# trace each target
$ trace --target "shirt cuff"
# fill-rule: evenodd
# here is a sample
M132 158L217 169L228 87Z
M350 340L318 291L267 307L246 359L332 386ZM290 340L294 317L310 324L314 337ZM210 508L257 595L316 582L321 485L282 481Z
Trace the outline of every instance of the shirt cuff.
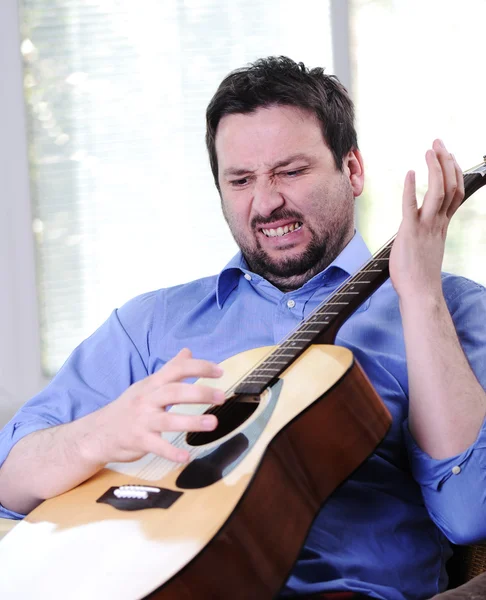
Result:
M13 511L7 509L0 504L0 518L14 519L17 520L22 519L27 515L17 513Z
M420 448L410 432L407 418L402 426L404 438L410 460L412 473L416 481L422 486L426 486L435 490L440 490L444 483L451 477L460 475L463 471L467 469L467 464L476 449L486 449L486 428L484 422L482 426L477 438L474 443L461 453L445 459L434 459Z
M20 421L11 420L0 432L0 466L3 464L15 444L30 433L49 428L53 426L45 421L37 420Z

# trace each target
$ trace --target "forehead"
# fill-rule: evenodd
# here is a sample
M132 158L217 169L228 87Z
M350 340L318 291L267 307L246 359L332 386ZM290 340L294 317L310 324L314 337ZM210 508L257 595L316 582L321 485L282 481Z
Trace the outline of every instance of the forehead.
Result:
M226 167L240 167L257 168L264 165L271 165L289 155L321 152L328 149L323 137L320 122L312 112L289 106L272 106L264 108L260 108L253 112L245 114L239 113L226 115L220 120L217 131L215 143L220 174Z

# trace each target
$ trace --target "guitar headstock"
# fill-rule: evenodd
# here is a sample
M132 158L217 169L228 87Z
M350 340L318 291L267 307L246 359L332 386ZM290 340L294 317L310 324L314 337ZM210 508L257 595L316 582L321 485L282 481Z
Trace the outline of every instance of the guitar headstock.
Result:
M463 173L465 175L471 174L475 174L477 173L484 177L485 175L486 177L486 155L484 155L483 158L483 162L468 170Z
M463 173L464 177L465 193L464 201L474 193L486 184L486 154L483 158L483 162L472 168L468 170Z

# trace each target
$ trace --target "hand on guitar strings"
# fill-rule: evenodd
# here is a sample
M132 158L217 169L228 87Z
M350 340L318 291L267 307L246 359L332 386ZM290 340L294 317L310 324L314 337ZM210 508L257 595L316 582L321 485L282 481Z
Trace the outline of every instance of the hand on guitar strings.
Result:
M192 358L191 350L183 349L157 372L130 386L118 399L96 412L96 429L98 442L96 450L96 460L104 464L111 462L130 462L138 459L148 453L153 453L175 462L187 462L190 454L185 450L176 447L160 436L161 432L177 432L210 431L217 427L217 418L213 415L185 415L170 411L166 411L166 407L179 404L224 404L225 392L205 385L194 385L183 381L188 378L219 378L224 371L215 363Z

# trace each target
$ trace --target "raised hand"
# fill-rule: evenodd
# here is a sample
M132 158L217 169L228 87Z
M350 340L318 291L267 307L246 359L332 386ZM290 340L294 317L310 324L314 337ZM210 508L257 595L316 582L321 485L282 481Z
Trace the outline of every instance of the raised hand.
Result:
M433 298L440 298L442 293L441 280L441 270L448 227L451 219L464 198L464 187L463 174L453 155L448 152L441 140L435 140L432 149L427 151L426 160L428 167L428 187L422 206L418 208L417 203L414 171L408 171L405 181L402 209L402 221L396 238L394 242L390 258L390 277L401 301L412 298L424 299Z

